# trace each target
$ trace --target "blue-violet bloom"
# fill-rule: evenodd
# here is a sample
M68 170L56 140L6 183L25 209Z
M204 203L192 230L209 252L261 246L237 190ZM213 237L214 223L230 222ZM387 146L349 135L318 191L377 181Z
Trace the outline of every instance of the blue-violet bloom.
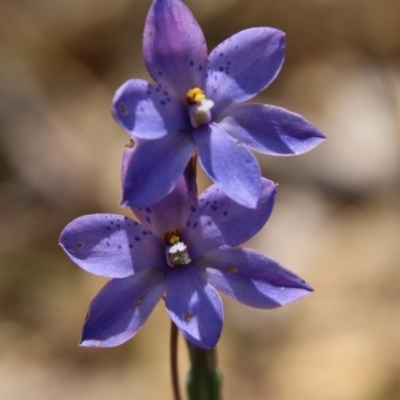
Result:
M203 32L189 9L179 0L154 0L146 19L143 41L143 55L147 69L156 84L139 79L130 79L118 89L113 99L112 110L114 118L133 138L150 139L135 155L128 168L128 175L123 188L122 204L144 207L161 199L172 189L181 175L193 152L197 151L200 164L204 171L230 198L247 207L256 208L261 191L260 169L256 159L249 149L272 155L296 155L308 151L323 141L325 137L312 125L299 115L279 107L262 104L237 104L252 98L267 87L274 80L281 68L285 54L285 36L283 32L274 28L260 27L243 30L221 43L207 56L207 48Z
M260 230L271 214L276 194L276 184L262 177L260 198L256 209L251 209L240 205L229 198L214 184L198 198L193 170L189 165L179 180L175 188L157 204L141 209L132 209L141 223L123 216L111 214L98 214L82 216L69 223L60 236L60 244L72 260L84 270L97 275L112 278L100 291L90 305L80 344L91 347L107 347L116 346L128 340L140 329L159 300L164 297L166 309L170 317L188 341L201 348L211 348L216 345L222 331L223 317L222 302L216 289L249 306L267 309L271 309L288 304L309 294L313 289L295 274L285 269L272 259L249 249L235 247L249 239ZM126 149L124 159L124 168L136 150Z

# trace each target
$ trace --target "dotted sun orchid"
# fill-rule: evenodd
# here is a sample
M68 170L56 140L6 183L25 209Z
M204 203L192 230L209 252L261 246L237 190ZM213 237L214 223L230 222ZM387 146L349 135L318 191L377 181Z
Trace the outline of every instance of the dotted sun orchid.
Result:
M115 214L98 214L82 216L71 222L61 234L60 244L72 260L81 268L96 275L112 278L100 291L90 305L80 345L92 347L107 347L116 346L130 339L143 325L159 300L164 298L166 309L171 319L189 342L200 348L208 349L216 345L221 333L223 322L223 309L220 297L216 289L249 306L267 309L277 308L304 297L312 291L311 287L295 274L285 269L272 259L249 249L236 247L256 234L268 219L272 211L276 194L276 185L267 179L261 178L260 198L256 208L247 208L231 200L214 184L199 197L192 167L187 166L173 190L163 199L149 207L132 209L140 222ZM125 149L123 164L123 175L126 166L137 149Z
M118 89L113 99L112 112L115 119L133 138L150 139L135 155L128 169L128 178L123 189L123 204L141 207L154 203L166 195L175 185L194 151L198 153L199 163L205 172L230 198L247 207L256 208L261 191L260 169L257 161L249 149L272 155L294 155L304 153L324 141L324 136L301 116L279 107L262 104L238 104L252 98L267 87L278 74L285 56L285 35L280 30L264 27L246 29L234 35L220 44L207 56L207 48L203 32L190 11L180 0L154 0L149 11L145 24L143 42L143 54L146 67L155 83L139 79L130 79Z

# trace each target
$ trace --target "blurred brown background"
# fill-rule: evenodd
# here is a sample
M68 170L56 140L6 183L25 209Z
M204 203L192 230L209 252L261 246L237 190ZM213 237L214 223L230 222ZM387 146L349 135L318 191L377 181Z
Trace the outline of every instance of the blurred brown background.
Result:
M278 202L270 221L249 246L274 257L309 281L317 290L311 297L282 309L271 311L253 310L225 298L225 325L219 348L219 361L225 377L225 400L400 400L400 262L399 143L400 113L400 0L187 0L206 34L210 49L236 31L254 26L274 26L287 32L287 59L277 80L257 100L283 106L304 115L329 137L317 150L297 158L259 157L266 176L280 183ZM168 363L169 322L162 303L134 339L119 348L100 350L79 348L77 344L88 303L105 281L83 272L67 259L57 244L59 233L68 222L82 214L101 212L129 213L117 206L120 197L119 170L121 152L129 137L115 124L108 109L115 89L130 77L148 78L141 57L141 35L150 0L56 0L1 0L0 13L0 400L172 399ZM187 353L182 340L180 357L182 382L187 368Z

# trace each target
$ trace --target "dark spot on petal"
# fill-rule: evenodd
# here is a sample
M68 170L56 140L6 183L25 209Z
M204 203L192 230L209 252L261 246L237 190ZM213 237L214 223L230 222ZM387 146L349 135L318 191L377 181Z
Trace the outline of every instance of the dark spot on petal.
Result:
M114 223L114 221L111 221L110 224L113 225Z
M184 317L187 322L190 322L193 318L193 314L192 314L188 312L189 313L186 313Z
M212 221L211 220L207 222L207 225L211 225L212 223Z
M234 266L229 266L227 269L229 273L230 273L234 274L238 272L238 268Z
M78 248L82 248L83 246L84 245L80 242L78 242L77 245Z
M134 223L135 226L138 226L138 222L136 220Z
M189 63L189 64L191 67L195 64L194 63L192 59Z
M121 249L123 247L120 245L118 245L118 249Z
M150 207L147 207L146 210L146 212L150 214L151 212L151 211Z
M196 211L196 207L192 206L191 207L191 211L194 212Z
M118 105L118 109L121 114L123 115L127 115L127 110L126 106L122 103L119 103Z
M75 254L73 250L68 250L68 252L72 255L74 255Z
M223 57L224 54L222 52L218 54L220 55L218 56Z
M200 65L198 68L199 71L202 71L203 67L203 66Z
M106 245L110 247L110 241L109 243L107 240Z
M196 221L193 225L193 228L196 228L198 224Z
M192 224L189 222L187 222L186 225L188 227Z
M139 237L135 236L135 240L137 241L141 241L141 239Z
M160 104L165 105L166 105L166 101L162 100L161 99Z
M220 67L219 70L219 71L223 72L221 71L224 71L224 67Z
M128 217L125 216L124 219L126 222L128 219Z
M147 235L148 234L147 231L143 231L143 233L142 231L143 235Z
M151 221L151 220L149 216L146 216L146 220L150 225Z
M140 297L140 298L136 300L134 304L136 305L134 306L139 306L143 301L144 297Z
M129 248L133 249L131 248L133 248L133 245L131 244L129 244Z
M228 214L225 210L223 214L225 216L227 216Z

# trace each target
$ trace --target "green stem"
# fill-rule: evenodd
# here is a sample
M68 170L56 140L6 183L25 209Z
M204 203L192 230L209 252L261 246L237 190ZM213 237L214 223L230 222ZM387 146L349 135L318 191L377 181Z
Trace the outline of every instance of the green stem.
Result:
M220 400L221 398L220 392L221 388L221 373L217 367L216 352L215 348L207 350L201 349L187 342L188 346L191 364L192 366L188 374L187 387L188 395L190 400Z
M177 363L178 341L178 330L174 323L171 320L170 341L170 354L171 372L173 391L174 396L174 400L181 400L179 388L178 367Z

